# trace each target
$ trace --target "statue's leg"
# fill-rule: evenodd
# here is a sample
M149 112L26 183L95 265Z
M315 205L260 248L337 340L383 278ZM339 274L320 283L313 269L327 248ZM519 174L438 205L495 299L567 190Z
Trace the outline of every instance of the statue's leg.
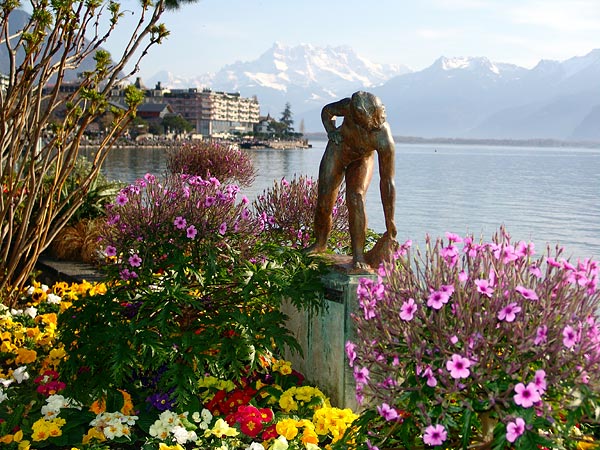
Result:
M369 267L364 258L364 249L366 241L367 226L366 205L366 195L373 173L374 157L372 153L371 155L351 163L346 170L346 199L349 215L349 228L351 239L353 261L355 268L365 268Z
M311 252L322 252L326 250L329 237L331 232L333 220L332 215L333 209L336 202L340 186L344 176L344 169L340 160L340 146L329 141L319 167L318 193L314 219L314 229L315 243L307 249Z

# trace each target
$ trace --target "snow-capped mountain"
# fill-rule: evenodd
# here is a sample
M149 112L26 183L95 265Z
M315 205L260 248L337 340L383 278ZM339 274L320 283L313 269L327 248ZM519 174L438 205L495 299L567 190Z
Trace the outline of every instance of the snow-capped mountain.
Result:
M542 60L532 69L492 61L484 57L440 57L425 69L413 73L404 66L389 66L372 63L346 47L315 47L308 44L290 48L277 43L254 61L232 63L214 74L205 74L192 79L182 79L163 72L148 80L147 84L158 81L164 86L177 88L202 87L240 93L246 97L257 96L261 106L261 113L278 117L286 104L290 102L296 126L303 120L307 132L323 131L319 111L327 103L349 95L360 89L368 90L379 96L385 104L393 133L398 136L521 139L545 138L600 141L600 49L562 61Z
M261 113L278 117L283 110L286 103L290 102L294 116L301 116L304 111L311 110L350 94L358 89L368 89L380 85L392 77L410 71L407 67L399 65L385 65L373 63L358 55L350 47L318 47L306 44L292 47L276 43L256 60L244 62L239 61L224 67L215 74L207 74L191 79L185 80L164 72L157 74L144 82L153 85L160 80L162 86L171 88L190 87L208 87L214 90L233 92L239 92L245 97L257 96L261 106Z
M440 58L429 67L421 71L398 76L371 91L380 96L386 105L389 121L394 134L407 136L517 139L544 138L582 140L600 140L600 127L597 120L600 115L600 50L595 50L584 56L575 57L562 62L543 60L531 70L508 64L494 63L483 57Z

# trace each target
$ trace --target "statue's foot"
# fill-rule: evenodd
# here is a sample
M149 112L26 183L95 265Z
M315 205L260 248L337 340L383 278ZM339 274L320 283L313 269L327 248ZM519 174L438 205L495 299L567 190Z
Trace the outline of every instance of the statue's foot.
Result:
M304 248L304 252L309 255L314 255L322 253L325 253L327 249L326 246L320 245L316 243Z
M366 270L370 270L371 268L371 266L363 259L359 259L361 260L354 260L353 263L353 268L355 269Z

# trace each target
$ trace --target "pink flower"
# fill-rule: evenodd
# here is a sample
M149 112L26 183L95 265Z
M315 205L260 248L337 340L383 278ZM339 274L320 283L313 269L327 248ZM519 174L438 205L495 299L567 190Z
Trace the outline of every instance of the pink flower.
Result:
M358 370L355 366L354 371L354 377L357 384L365 384L369 381L370 377L370 372L368 368L364 367Z
M119 206L123 206L124 205L128 202L128 198L126 194L124 192L120 192L117 196L116 198L116 202Z
M437 379L434 377L433 372L430 366L426 366L428 367L423 371L422 377L427 378L426 384L430 387L435 387L437 384Z
M482 294L488 296L486 297L491 297L494 291L490 284L488 280L480 279L476 279L475 283L477 287L477 291Z
M507 425L506 440L512 443L520 436L524 433L525 429L525 420L519 417L513 422L509 422Z
M350 341L347 341L345 345L345 349L349 362L349 366L352 367L357 356L356 351L355 352L356 345Z
M192 225L188 227L186 231L187 235L188 238L193 239L194 239L197 234L197 230L194 225Z
M534 345L539 345L545 343L547 340L547 327L546 325L542 325L537 329L536 336L534 340Z
M446 364L446 368L450 373L451 377L456 379L469 377L470 373L469 367L470 367L472 363L469 359L457 354L453 354L450 360Z
M382 417L387 421L392 421L398 418L398 414L395 408L391 407L386 403L382 403L382 405L381 406L377 406L377 410L381 417Z
M461 270L458 275L458 279L461 283L465 283L468 280L469 276L467 272L463 270Z
M142 260L137 253L128 258L128 260L129 264L133 267L139 267L141 264Z
M547 386L545 378L546 374L544 370L540 369L535 372L534 379L533 383L535 384L537 388L540 395L543 395L546 390Z
M425 428L424 433L423 440L425 444L433 446L441 445L445 441L447 437L447 432L443 425L437 424L439 425L431 425Z
M225 234L227 230L227 226L226 222L224 222L220 225L219 230L219 234L223 235Z
M562 335L563 333L563 343L567 348L571 348L579 341L579 337L577 332L569 325L567 325L563 330Z
M178 229L183 229L185 228L187 224L186 219L181 216L177 216L174 220L174 226Z
M209 207L213 205L215 201L215 197L209 196L207 196L205 200L205 207Z
M525 288L525 287L520 285L516 287L516 291L520 293L523 297L529 300L537 300L539 299L537 295L534 290Z
M458 235L454 233L450 232L446 232L445 234L447 238L450 242L456 242L458 243L463 242L463 239Z
M437 310L441 309L443 305L449 301L449 295L444 292L440 290L441 291L433 291L429 296L427 302L427 306Z
M531 382L526 386L522 383L517 384L514 389L516 393L513 397L516 404L521 406L525 408L529 408L535 403L540 401L541 399L537 386Z
M409 321L413 319L414 315L417 310L417 306L414 300L415 299L410 298L406 301L405 301L401 307L400 318L405 321Z
M116 248L113 246L110 245L106 247L105 252L107 256L112 257L116 256L117 252Z
M531 274L537 278L541 278L542 276L541 269L536 265L534 264L529 267L529 271Z
M503 320L507 322L512 322L516 319L516 314L521 311L521 307L516 304L518 303L513 302L508 305L499 311L497 316L499 320Z

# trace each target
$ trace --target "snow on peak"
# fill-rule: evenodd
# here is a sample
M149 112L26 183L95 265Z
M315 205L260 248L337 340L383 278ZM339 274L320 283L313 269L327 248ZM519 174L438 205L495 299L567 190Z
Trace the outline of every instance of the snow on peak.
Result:
M485 57L455 57L449 58L445 57L441 57L433 64L444 71L463 70L485 70L498 75L500 74L500 70L498 66Z

